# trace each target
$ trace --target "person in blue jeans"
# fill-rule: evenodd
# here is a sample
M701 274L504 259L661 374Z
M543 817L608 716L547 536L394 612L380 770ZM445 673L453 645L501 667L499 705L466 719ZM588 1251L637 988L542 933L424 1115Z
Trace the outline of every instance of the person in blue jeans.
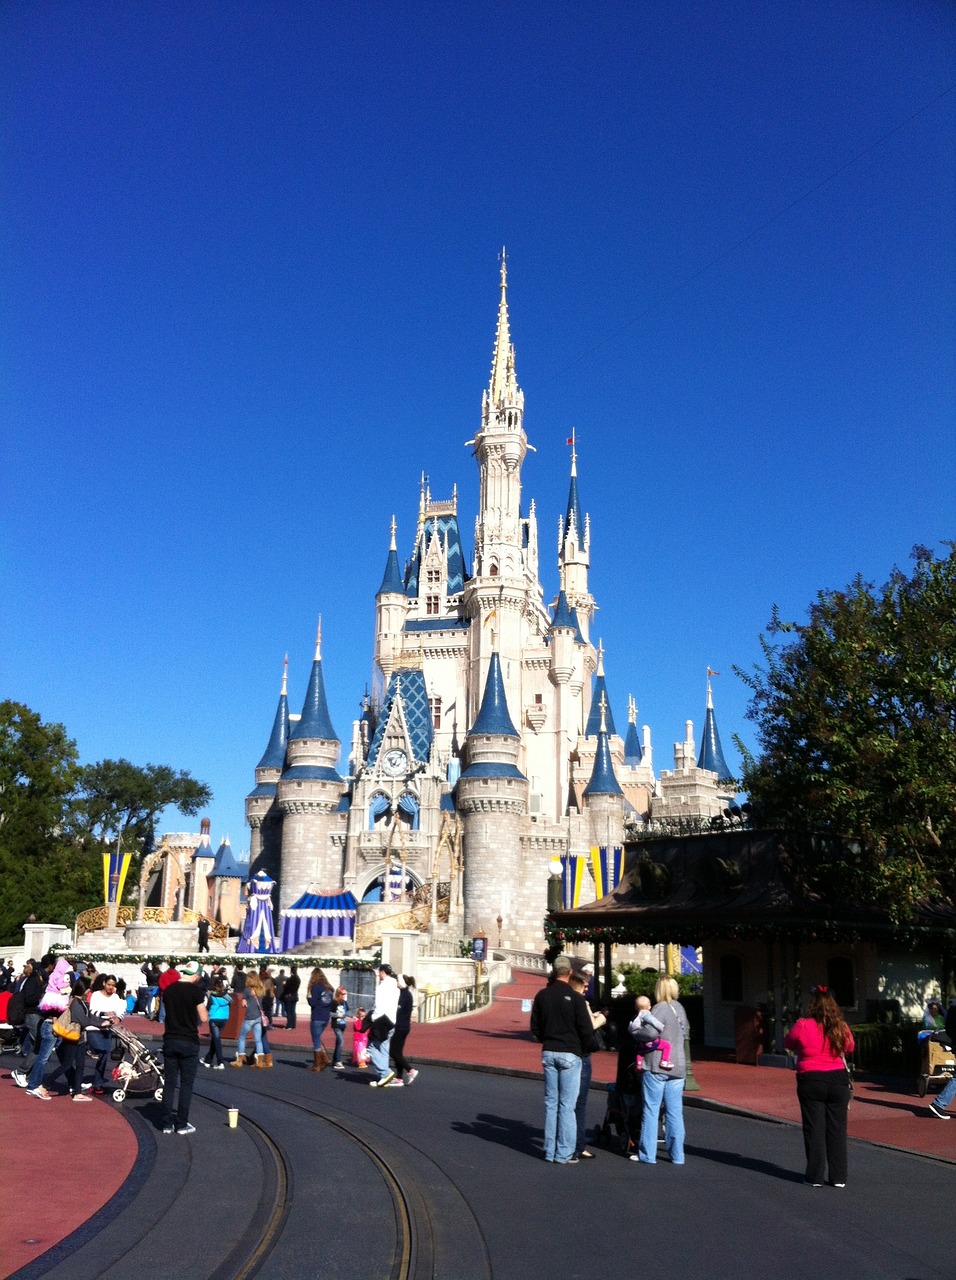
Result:
M683 1094L686 1072L684 1042L688 1027L687 1015L678 999L679 989L676 978L663 976L658 979L655 989L655 1005L651 1011L654 1019L664 1026L663 1033L636 1017L628 1029L645 1051L643 1077L643 1111L638 1155L631 1155L629 1160L652 1164L657 1160L659 1116L663 1108L665 1119L665 1147L672 1164L684 1165L684 1139ZM650 1042L660 1037L671 1045L671 1066L667 1071L661 1068L662 1050L650 1048Z
M937 1119L948 1120L952 1118L947 1109L956 1097L956 1074L952 1079L946 1084L934 1100L929 1103L929 1110ZM956 997L952 997L946 1014L945 1029L950 1045L956 1048Z
M231 1002L231 993L227 991L221 978L217 977L213 981L206 999L206 1005L209 1021L210 1043L208 1051L203 1061L204 1066L211 1069L224 1069L224 1060L222 1044L222 1033L228 1021Z
M571 960L563 954L554 959L553 980L536 995L532 1007L530 1027L533 1036L541 1043L545 1094L544 1160L562 1165L578 1163L576 1149L577 1129L575 1111L579 1091L583 1053L590 1051L594 1041L590 1012L586 1000L570 986Z

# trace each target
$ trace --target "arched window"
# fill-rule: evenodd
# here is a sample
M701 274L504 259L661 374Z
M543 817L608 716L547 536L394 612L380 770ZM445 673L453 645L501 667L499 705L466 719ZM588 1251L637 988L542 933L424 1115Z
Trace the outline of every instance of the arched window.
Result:
M842 1008L856 1008L856 997L854 963L852 958L848 956L831 956L827 962L827 984L836 1001Z
M382 793L374 793L369 802L368 829L372 830L378 825L383 825L390 809L390 802L388 796Z
M407 792L400 797L397 806L397 816L414 830L418 830L420 823L420 812L418 799L414 794Z
M725 955L720 958L719 972L720 990L720 1001L728 1003L741 1004L743 1000L744 988L744 978L743 959L738 955Z

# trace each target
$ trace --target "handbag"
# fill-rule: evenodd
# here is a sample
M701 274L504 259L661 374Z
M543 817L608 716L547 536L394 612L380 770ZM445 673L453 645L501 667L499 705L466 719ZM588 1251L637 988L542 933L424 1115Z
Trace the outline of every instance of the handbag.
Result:
M63 1040L74 1043L80 1040L81 1032L80 1023L71 1020L69 1009L61 1012L52 1024L52 1030L55 1036Z

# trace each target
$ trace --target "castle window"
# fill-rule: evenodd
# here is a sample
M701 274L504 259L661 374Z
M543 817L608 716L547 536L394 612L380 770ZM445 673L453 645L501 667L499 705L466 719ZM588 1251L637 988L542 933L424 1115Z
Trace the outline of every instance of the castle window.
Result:
M440 612L440 595L428 595L426 598L426 613L429 615L438 615Z
M534 699L535 705L540 706L543 702L543 695L540 693L535 693Z
M441 728L441 697L429 697L429 704L433 726L436 730Z
M498 576L499 568L497 562L492 562L490 566L490 576Z
M426 580L428 585L433 586L439 585L441 581L441 574L440 570L434 569L428 569L426 575Z

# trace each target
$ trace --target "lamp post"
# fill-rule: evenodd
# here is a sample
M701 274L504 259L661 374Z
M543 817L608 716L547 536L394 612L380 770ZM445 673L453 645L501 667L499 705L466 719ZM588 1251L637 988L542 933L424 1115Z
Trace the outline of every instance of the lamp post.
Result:
M556 911L562 908L562 865L559 857L553 857L549 864L549 876L547 884L547 911Z
M503 918L501 914L499 913L496 919L498 935L498 940L497 944L500 951L502 944L502 932Z

